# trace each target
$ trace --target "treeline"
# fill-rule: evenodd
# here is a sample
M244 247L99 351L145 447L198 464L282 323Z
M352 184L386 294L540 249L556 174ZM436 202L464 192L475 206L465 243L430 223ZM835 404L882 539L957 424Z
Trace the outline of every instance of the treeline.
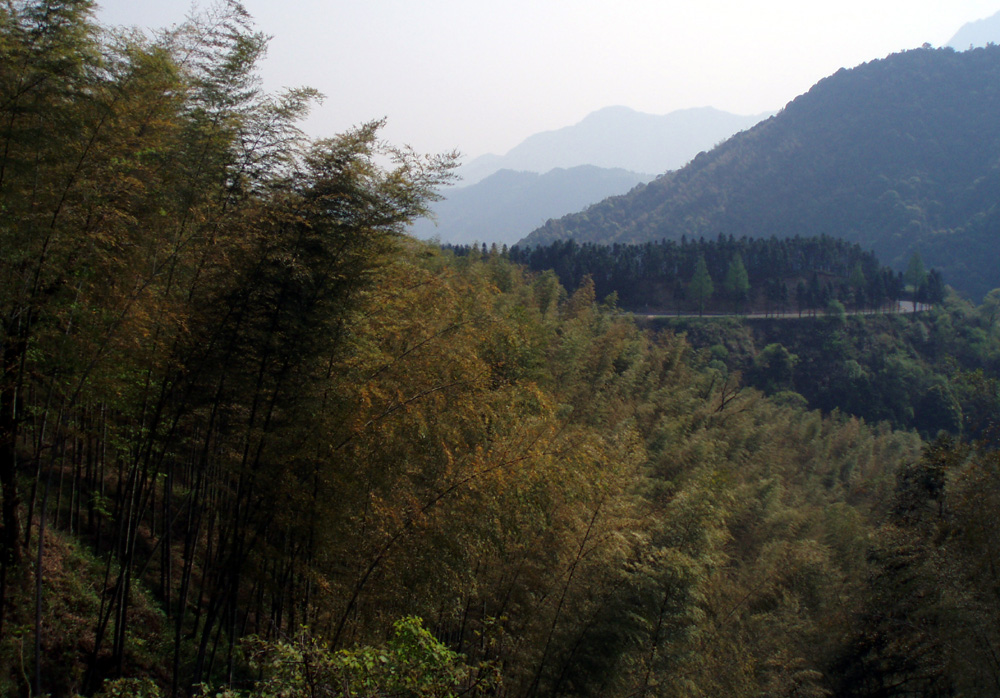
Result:
M0 512L0 694L13 695L368 696L779 696L992 695L1000 680L996 577L988 558L998 538L995 505L1000 496L989 438L924 445L917 435L771 400L672 332L653 335L598 302L592 282L568 294L553 272L532 273L500 255L454 255L403 237L401 226L423 211L451 162L378 149L375 123L333 139L309 142L294 129L312 94L298 90L276 99L257 92L253 68L265 45L240 6L232 3L150 40L130 34L105 34L93 23L87 1L19 1L0 9L0 203L0 328Z
M665 240L634 245L619 244L603 245L565 240L537 247L515 247L499 252L535 271L554 270L567 288L577 288L586 276L592 279L599 299L613 294L624 309L663 312L772 313L824 311L833 299L851 309L876 311L895 308L896 302L904 297L927 303L939 303L944 297L944 282L936 269L926 273L918 257L906 276L881 265L872 253L863 251L858 245L829 237L751 239L720 235L716 240L674 241ZM467 254L471 247L453 247L457 254Z

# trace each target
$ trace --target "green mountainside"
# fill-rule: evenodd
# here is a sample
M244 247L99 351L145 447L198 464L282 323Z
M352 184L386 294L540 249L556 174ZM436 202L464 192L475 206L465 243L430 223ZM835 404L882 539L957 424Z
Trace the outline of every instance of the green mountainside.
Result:
M759 237L825 234L859 243L899 270L916 250L957 289L978 298L1000 283L1000 270L994 262L1000 230L1000 80L1000 47L992 46L960 53L949 49L918 49L897 54L831 75L786 106L778 115L698 156L689 165L622 196L603 201L581 212L548 222L523 240L528 246L571 237L579 242L624 243L723 235Z

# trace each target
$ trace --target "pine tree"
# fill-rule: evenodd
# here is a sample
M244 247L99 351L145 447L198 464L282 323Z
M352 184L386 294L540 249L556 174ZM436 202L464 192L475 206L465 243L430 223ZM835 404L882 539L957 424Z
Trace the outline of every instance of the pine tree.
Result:
M703 314L705 305L714 292L714 288L712 280L708 270L704 255L700 255L698 259L692 279L689 285L689 293L692 299L697 303L699 316Z
M735 311L739 312L744 306L749 296L750 286L748 275L745 267L741 255L737 254L732 259L729 265L724 283L724 287L727 293L733 301Z
M911 292L915 294L922 284L926 281L927 273L919 252L915 251L909 260L904 277L907 285L911 287Z

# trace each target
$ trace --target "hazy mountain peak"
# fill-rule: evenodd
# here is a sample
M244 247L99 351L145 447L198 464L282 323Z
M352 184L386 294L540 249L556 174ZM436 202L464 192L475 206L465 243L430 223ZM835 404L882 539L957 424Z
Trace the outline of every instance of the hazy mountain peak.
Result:
M493 173L473 185L443 192L446 198L432 205L433 220L420 219L411 226L410 233L422 239L436 238L445 243L465 244L475 242L513 243L548 219L561 216L613 195L625 193L641 182L650 180L653 176L616 169L599 168L590 164L567 168L554 168L543 174L505 169Z
M586 124L599 123L610 120L615 121L620 119L627 118L640 114L641 113L629 107L622 105L615 105L602 108L587 115L575 126Z
M534 134L503 156L485 155L465 164L459 171L464 186L472 185L500 169L510 169L518 171L547 172L553 169L590 165L611 169L618 168L635 172L660 173L681 167L699 152L708 149L737 132L753 126L766 115L741 116L706 107L680 110L664 115L642 113L618 104L595 111L574 125Z
M957 50L966 50L971 47L983 47L990 43L1000 43L1000 11L992 16L964 24L948 42L947 45Z

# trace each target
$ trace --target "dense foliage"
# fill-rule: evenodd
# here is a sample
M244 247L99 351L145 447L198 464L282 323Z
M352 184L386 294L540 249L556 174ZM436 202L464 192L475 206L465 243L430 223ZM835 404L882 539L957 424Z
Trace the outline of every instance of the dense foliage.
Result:
M597 299L591 282L568 294L552 272L534 274L498 254L453 255L400 234L448 173L449 161L378 148L376 124L311 144L294 127L313 95L300 90L272 98L257 92L253 69L265 43L234 2L155 38L101 33L83 0L17 0L0 8L0 198L5 214L0 221L0 512L0 693L5 695L444 696L788 696L993 695L999 678L995 571L997 482L993 426L985 422L972 440L923 443L916 433L809 410L743 386L733 370L672 332L646 332ZM998 395L995 383L970 376L985 406Z
M668 326L684 335L694 346L708 350L718 364L739 373L746 383L786 400L793 396L805 404L829 413L837 410L860 417L871 423L885 421L897 428L917 430L930 439L943 429L953 435L976 437L982 432L982 423L997 417L994 401L985 399L981 387L982 376L995 376L1000 370L1000 335L994 319L997 293L990 294L988 303L978 308L951 294L943 304L927 308L916 315L879 314L862 316L828 311L818 317L792 321L758 319L748 323L731 320L700 321L687 319L648 321L652 325Z
M950 49L916 49L837 72L786 106L778 115L702 154L686 166L620 197L609 199L579 213L549 222L525 239L531 246L565 238L605 244L716 236L720 232L738 237L783 237L827 235L859 243L900 271L916 249L960 291L977 299L1000 284L995 258L1000 211L996 204L1000 190L1000 122L994 117L1000 110L1000 45L958 53Z
M715 240L649 242L638 245L616 245L578 244L572 239L547 245L523 248L515 246L506 252L511 259L537 271L554 270L567 288L577 288L589 275L600 299L614 293L620 306L633 311L693 312L701 305L714 312L732 313L755 312L766 314L823 310L834 299L855 310L881 310L895 307L908 285L903 277L880 265L873 254L863 252L858 245L827 237L778 239L736 239L720 236ZM945 285L936 270L919 274L906 295L924 302L941 302ZM703 280L693 286L700 260L704 260L704 272L714 284L703 305L694 290L707 288Z

